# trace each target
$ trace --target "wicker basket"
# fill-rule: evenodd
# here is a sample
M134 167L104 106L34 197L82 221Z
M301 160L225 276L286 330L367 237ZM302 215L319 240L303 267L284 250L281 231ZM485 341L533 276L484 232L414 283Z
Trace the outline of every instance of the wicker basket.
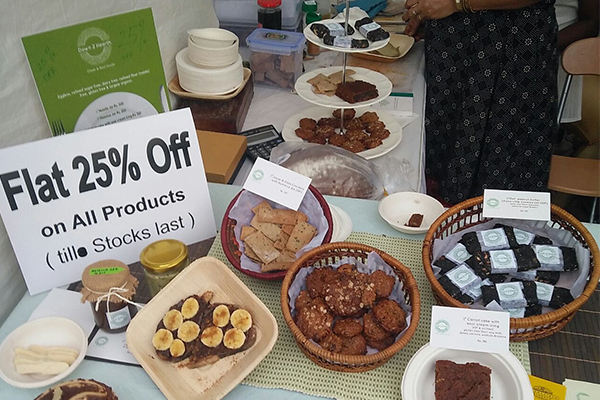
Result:
M523 318L510 318L510 325L511 331L510 340L518 342L536 340L552 335L562 329L574 316L577 311L590 297L598 284L600 276L600 256L597 244L587 229L573 216L558 206L552 205L550 227L566 229L573 234L574 238L590 249L591 254L590 267L590 277L582 295L561 308L542 315ZM440 216L431 226L425 238L423 248L423 262L426 275L431 284L434 295L439 305L468 308L468 306L453 298L445 291L436 278L432 269L434 240L444 238L450 235L490 220L483 217L483 197L481 196L455 205Z
M220 235L223 250L230 263L237 269L246 275L265 280L278 280L283 279L287 271L263 272L256 272L242 268L240 263L241 253L238 243L235 236L234 229L236 225L236 220L229 218L229 214L242 192L241 190L232 200L226 210L222 222ZM328 203L317 189L310 185L309 189L320 205L323 210L324 215L328 223L329 228L323 240L323 243L329 243L331 239L333 231L333 225L331 213Z
M290 267L283 281L281 291L281 300L283 315L299 347L308 358L320 366L332 370L344 372L361 372L375 369L386 362L409 342L416 330L418 324L420 312L420 300L416 281L407 267L389 255L379 250L369 246L356 243L342 242L337 242L319 246L304 254ZM371 355L346 355L334 353L322 348L305 337L293 320L289 304L288 292L294 278L300 269L306 267L331 265L345 257L353 257L365 263L369 253L374 251L379 254L382 258L396 273L399 279L403 284L403 289L405 293L405 301L412 307L412 316L410 325L401 338L388 348Z

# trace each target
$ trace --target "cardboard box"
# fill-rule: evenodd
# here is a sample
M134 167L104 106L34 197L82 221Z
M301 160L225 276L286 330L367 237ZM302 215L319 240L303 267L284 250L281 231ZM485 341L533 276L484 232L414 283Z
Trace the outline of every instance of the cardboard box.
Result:
M232 178L238 167L243 161L245 152L247 145L247 140L245 136L214 132L209 131L197 130L197 134L207 179L210 182L228 184Z

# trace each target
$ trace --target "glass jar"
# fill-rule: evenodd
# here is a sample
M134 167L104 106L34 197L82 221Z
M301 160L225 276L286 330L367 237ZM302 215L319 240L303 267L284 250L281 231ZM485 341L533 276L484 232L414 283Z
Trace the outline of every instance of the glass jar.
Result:
M131 275L129 268L126 263L116 260L102 260L87 266L82 275L82 302L90 302L96 325L101 329L110 333L124 332L135 313L134 304L131 300L135 293L138 283L137 279Z
M153 297L187 266L190 264L187 246L181 241L173 239L166 239L152 243L143 249L140 255L140 261L143 267L146 280L152 297Z
M280 30L282 29L282 21L281 0L257 0L258 8L258 27L261 28Z

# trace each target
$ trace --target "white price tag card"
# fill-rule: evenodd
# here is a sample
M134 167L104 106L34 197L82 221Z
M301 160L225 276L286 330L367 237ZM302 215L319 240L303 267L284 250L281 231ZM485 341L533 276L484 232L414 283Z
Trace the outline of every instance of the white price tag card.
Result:
M505 352L509 350L510 321L510 314L505 312L434 306L432 310L430 340L430 344L436 347L461 350L495 353Z
M310 184L311 179L285 168L258 157L243 187L247 190L255 194L275 202L293 210L297 211L301 203Z
M177 239L189 244L216 236L216 228L202 160L193 120L189 108L34 142L0 150L0 211L30 293L34 294L81 279L81 273L86 266L101 259L116 259L128 263L138 261L141 250L150 243L162 239Z
M550 220L551 201L549 192L536 192L514 191L486 189L484 192L483 217L488 218L503 218L527 220L535 220L546 221Z

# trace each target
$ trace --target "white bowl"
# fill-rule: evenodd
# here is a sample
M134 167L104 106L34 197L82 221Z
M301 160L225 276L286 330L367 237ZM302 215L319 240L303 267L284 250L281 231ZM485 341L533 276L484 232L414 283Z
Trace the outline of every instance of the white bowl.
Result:
M234 91L241 85L244 79L242 60L241 55L236 55L237 61L231 65L224 67L198 67L192 63L189 57L188 47L176 54L176 63L180 85L185 90L191 93L221 95Z
M204 29L194 29L188 31L188 41L189 57L191 61L199 66L216 67L224 67L232 64L236 62L238 57L239 43L238 37L233 33L224 29L214 28L206 28Z
M382 218L393 228L401 232L409 234L418 234L427 232L432 223L444 212L444 208L442 204L434 198L427 195L415 192L399 192L386 197L379 203L379 212ZM414 213L423 214L423 220L420 227L409 227L405 225Z
M517 358L511 352L497 353L489 353L453 350L433 347L427 344L418 350L408 363L403 376L401 387L402 400L435 400L435 361L440 360L448 360L462 364L469 362L474 362L491 368L491 385L492 399L529 400L534 400L533 391L526 371Z
M50 385L63 379L76 369L83 359L87 350L87 338L81 327L76 323L66 318L58 317L50 317L33 320L14 330L0 345L0 378L12 386L23 388L36 388ZM47 375L35 374L21 375L16 372L13 362L15 347L21 347L26 348L31 345L71 347L79 352L77 359L66 371L56 375Z

